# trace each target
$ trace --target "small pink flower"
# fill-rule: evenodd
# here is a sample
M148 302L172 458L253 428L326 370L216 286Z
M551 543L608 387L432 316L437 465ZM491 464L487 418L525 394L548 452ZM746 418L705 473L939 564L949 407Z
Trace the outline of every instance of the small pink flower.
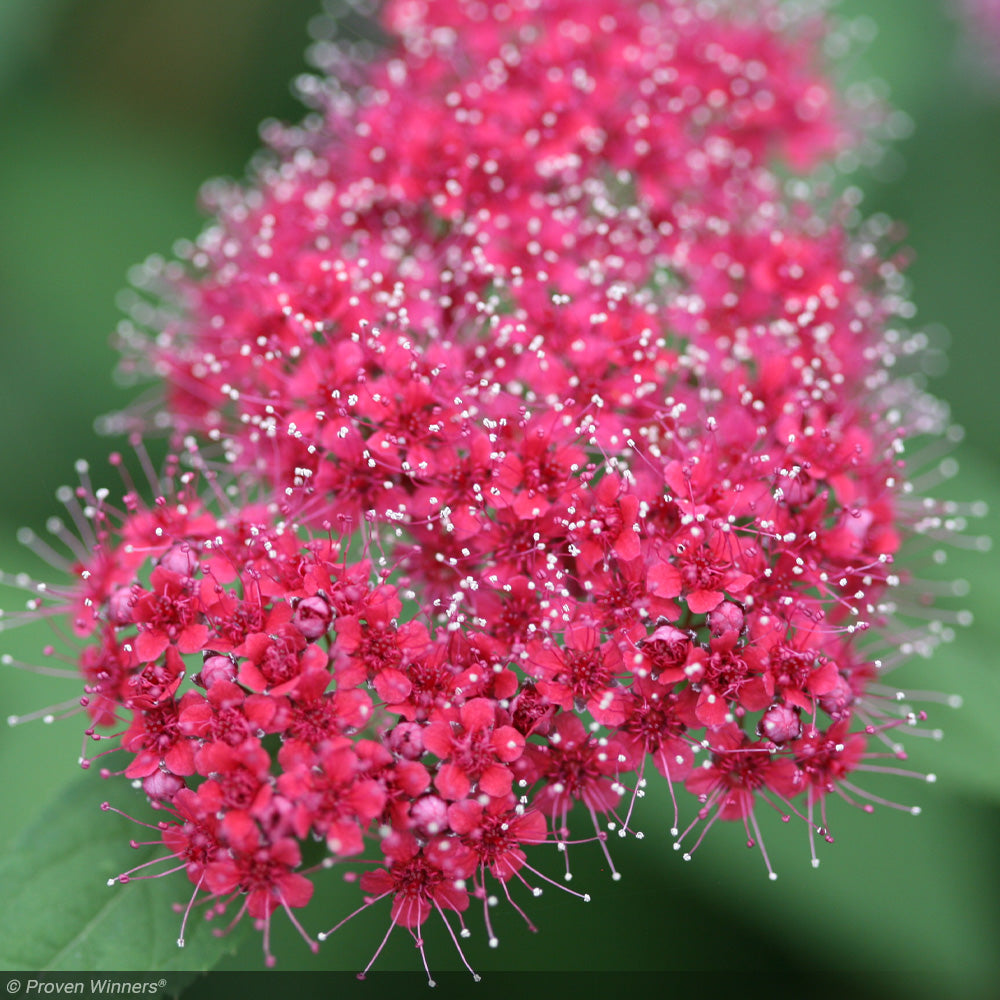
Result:
M445 798L452 801L466 798L475 785L490 797L503 796L510 792L514 773L506 766L520 758L525 746L524 736L510 725L497 724L497 710L493 702L484 698L477 698L465 703L453 716L430 722L423 731L423 746L443 761L434 784Z

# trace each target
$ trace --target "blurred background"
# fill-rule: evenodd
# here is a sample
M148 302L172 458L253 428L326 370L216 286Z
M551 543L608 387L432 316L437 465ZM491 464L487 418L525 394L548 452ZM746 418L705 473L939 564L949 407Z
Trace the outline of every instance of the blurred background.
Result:
M120 315L116 302L130 266L198 232L197 191L215 175L240 176L258 144L257 125L265 118L295 120L303 114L288 85L306 67L307 23L320 11L317 0L0 0L0 555L0 567L46 573L14 540L20 525L41 529L58 510L53 490L72 479L75 459L90 459L98 480L114 486L104 459L114 445L92 431L96 416L127 404L134 392L114 385L110 335ZM835 803L831 824L837 840L816 872L809 867L805 828L768 822L764 836L781 877L773 885L737 827L718 825L688 865L670 849L668 809L653 794L640 806L645 842L613 844L624 879L612 884L593 845L576 850L574 883L595 897L589 907L552 889L526 905L541 931L531 935L512 914L499 914L501 949L487 950L474 913L468 953L477 970L707 971L736 987L788 985L801 995L812 982L877 987L882 996L932 995L945 985L958 996L994 996L1000 971L1000 899L996 853L1000 838L1000 630L994 604L1000 589L996 556L956 551L948 572L969 579L976 623L930 661L900 675L899 684L962 694L962 710L934 707L931 724L946 729L943 742L915 747L914 767L938 773L937 785L888 780L868 785L892 800L923 806L920 818L883 808L872 817ZM997 342L1000 324L1000 64L989 66L974 32L963 31L949 0L843 0L844 16L864 15L860 35L877 25L874 39L842 69L847 81L880 77L915 127L878 168L857 174L868 212L884 211L906 225L917 319L950 339L950 367L933 385L965 430L958 477L940 491L963 500L985 498L1000 511ZM78 778L79 719L0 731L0 767L7 804L0 820L0 849L6 852L59 789ZM280 919L276 933L280 968L361 968L389 925L385 908L362 915L312 958ZM2 714L23 713L73 696L74 686L4 668L0 674ZM306 915L307 926L326 929L357 898L329 878ZM4 633L0 646L16 658L35 659L45 635L22 630ZM419 960L406 936L397 932L379 967L414 968ZM435 969L457 968L450 941L434 926L426 936ZM226 967L261 969L259 942L252 936ZM996 514L971 530L996 534ZM4 590L0 603L9 608L23 600Z

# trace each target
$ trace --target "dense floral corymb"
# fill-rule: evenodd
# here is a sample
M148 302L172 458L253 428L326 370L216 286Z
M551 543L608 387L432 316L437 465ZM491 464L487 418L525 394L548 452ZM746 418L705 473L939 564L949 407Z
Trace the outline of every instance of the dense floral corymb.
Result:
M161 842L214 914L232 905L268 929L272 912L305 907L314 885L298 845L313 837L326 845L327 862L361 866L362 908L389 897L391 920L414 934L435 913L452 929L474 898L482 901L490 943L489 898L549 880L529 862L532 844L568 841L574 808L607 854L607 827L627 835L650 760L674 801L676 847L721 819L739 821L764 854L756 811L761 802L825 832L828 797L873 798L848 781L855 771L880 768L870 737L902 756L888 730L916 718L879 693L872 629L891 647L899 630L894 560L907 534L935 529L933 507L916 512L906 497L905 439L938 430L939 413L892 372L904 344L898 266L877 229L859 229L852 195L836 197L820 182L833 158L859 141L858 120L831 87L820 53L829 25L820 11L776 3L609 0L396 0L383 10L390 49L364 69L320 45L327 74L303 84L318 112L301 128L268 130L273 154L247 188L209 188L215 219L177 266L148 265L139 284L173 304L161 330L122 327L125 367L163 379L166 425L183 455L148 509L130 492L120 510L84 481L75 520L94 527L62 602L87 645L80 660L94 727L116 727L106 759L167 813ZM683 786L699 803L682 834ZM384 863L357 860L377 840Z

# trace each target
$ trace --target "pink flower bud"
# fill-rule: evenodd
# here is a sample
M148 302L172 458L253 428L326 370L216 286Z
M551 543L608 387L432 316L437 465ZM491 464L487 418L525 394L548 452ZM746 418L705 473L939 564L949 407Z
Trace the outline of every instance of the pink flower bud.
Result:
M423 727L416 723L404 722L394 727L386 741L388 748L406 760L417 760L424 754L423 735Z
M740 632L744 624L744 614L739 605L731 602L724 602L708 614L708 624L712 635L718 637L731 632Z
M441 797L434 795L427 795L417 800L410 809L410 817L416 829L421 833L427 836L432 836L448 829L448 805Z
M198 556L188 543L181 543L171 547L160 557L159 565L172 572L182 576L189 577L194 574L198 566Z
M775 743L783 743L797 738L801 733L801 722L797 711L788 705L780 704L773 704L764 714L757 728L761 736L770 740Z
M329 627L333 615L331 607L326 600L318 596L313 596L304 599L298 603L292 622L299 631L308 639L316 639L323 635Z
M150 798L168 800L173 798L184 785L183 779L171 773L158 770L143 780L143 789Z
M220 681L230 681L234 680L236 673L232 660L228 656L217 655L206 658L198 677L201 685L207 688Z
M108 600L108 618L113 625L125 625L131 623L133 619L133 609L132 592L130 587L120 587L111 594Z

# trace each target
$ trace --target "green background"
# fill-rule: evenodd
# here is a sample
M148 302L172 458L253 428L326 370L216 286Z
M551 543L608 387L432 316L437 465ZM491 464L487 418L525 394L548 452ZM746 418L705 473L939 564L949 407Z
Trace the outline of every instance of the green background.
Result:
M120 316L115 302L130 266L198 231L197 190L212 175L240 176L256 147L259 120L302 116L288 82L305 69L306 24L319 8L313 0L0 0L0 529L0 566L39 570L13 540L20 524L41 531L77 458L91 459L98 480L114 485L103 459L112 446L92 433L94 418L131 400L131 391L114 385L109 336ZM623 880L611 882L593 844L575 850L575 885L593 894L589 906L554 890L524 904L541 930L531 935L511 913L494 913L503 938L499 951L485 948L479 915L470 911L469 957L478 970L685 970L722 988L787 987L802 994L828 985L877 987L880 995L996 994L1000 975L1000 909L996 852L1000 839L1000 690L997 556L958 552L947 571L971 580L976 624L933 658L899 674L899 684L961 693L966 705L959 712L934 706L931 723L946 730L943 742L915 746L914 767L938 772L938 783L865 782L891 799L923 806L920 818L884 809L869 817L836 802L831 813L836 845L824 848L820 870L809 868L805 828L767 822L764 836L781 877L772 885L736 825L717 826L689 865L670 849L667 812L658 794L639 805L645 841L612 844ZM916 127L878 168L858 174L868 212L883 211L904 222L915 258L909 270L919 320L950 341L950 367L933 385L966 430L959 476L942 490L961 499L987 498L1000 511L997 363L1000 301L1000 70L992 78L939 0L851 0L841 9L870 16L880 27L876 39L843 70L852 80L880 76ZM80 744L78 719L0 731L0 759L5 805L0 818L0 848L11 853L5 867L0 967L21 968L51 960L24 929L40 920L94 929L60 944L63 967L89 962L104 969L202 961L196 948L177 956L169 902L184 895L182 880L106 889L102 881L128 862L108 857L107 843L127 840L135 831L90 807L107 793L74 765ZM389 926L386 909L364 914L327 943L315 960L277 919L279 967L359 969ZM73 697L74 685L3 668L0 681L4 716ZM327 929L356 899L328 876L305 920L311 929ZM2 649L29 660L46 638L28 628L0 636ZM453 947L438 927L429 928L426 943L435 969L456 968ZM413 968L419 960L405 934L396 933L379 966ZM261 968L259 944L253 934L226 963L229 968ZM63 864L35 871L21 859L25 844ZM65 900L92 895L101 908L76 912ZM133 893L115 913L100 893ZM44 811L60 795L63 820ZM972 530L996 534L993 515ZM3 592L4 606L17 607L18 597Z

